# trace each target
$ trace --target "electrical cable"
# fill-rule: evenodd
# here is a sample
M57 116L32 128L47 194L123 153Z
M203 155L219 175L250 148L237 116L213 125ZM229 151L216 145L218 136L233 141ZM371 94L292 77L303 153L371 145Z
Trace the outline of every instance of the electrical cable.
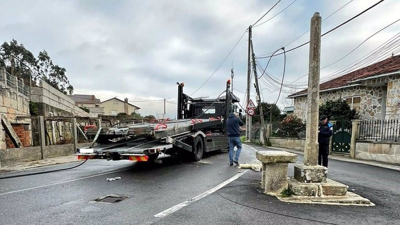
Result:
M62 171L67 170L73 169L78 167L82 165L87 161L89 160L87 158L86 160L79 164L75 166L67 168L59 169L48 171L37 172L35 173L23 174L10 176L0 177L0 181L2 179L8 179L22 177L36 175L50 173Z
M282 1L280 0L278 0L264 15L251 26L254 26L261 20L274 8L275 8L276 5L280 2Z
M247 32L247 28L246 30L239 39L231 50L221 63L217 68L208 78L199 88L194 91L191 95L192 96L199 90L210 80L223 64L231 54L237 46Z
M297 1L298 0L294 0L293 2L289 4L289 5L279 12L267 20L255 26L253 25L254 28L262 25L266 23L274 18L284 11Z
M339 11L345 7L354 0L350 0L350 1L346 3L346 4L342 6L338 9L329 15L324 19L323 18L322 22L328 19ZM284 46L285 47L286 47L300 38L309 32L311 30L308 30L302 34ZM266 54L266 55L270 55L273 53L268 53L270 54ZM262 56L266 56L264 55L259 55ZM261 25L260 23L258 26ZM293 1L292 5L294 3Z
M230 188L234 188L242 186L249 186L254 187L251 185L239 185L235 186L230 186L224 187L215 192L224 199L235 204L248 208L253 209L260 211L265 212L272 214L290 218L308 221L326 224L334 225L338 225L338 224L322 221L295 216L285 214L271 211L269 210L262 209L255 207L243 204L236 201L230 199L224 196L220 193L221 190Z
M400 19L397 20L388 25L371 35L363 41L356 47L353 49L348 53L344 56L338 60L328 65L321 67L321 71L322 70L342 60L360 47L371 38L377 34L391 26L399 21L400 21ZM308 73L303 75L302 76L295 80L290 83L291 84L295 82L308 75ZM335 79L331 76L334 74L337 74L337 72L334 73L327 76L328 80L330 80ZM393 37L388 40L395 38L394 37L400 34L400 32ZM376 51L378 49L376 49L372 51ZM379 49L382 45L378 47ZM371 52L367 54L367 55L371 53Z
M321 35L321 37L322 37L330 33L348 23L361 15L365 13L376 6L386 0L380 0L380 1L371 6L358 14L349 19L333 28L326 32ZM285 52L287 53L293 51L308 44L309 44L310 41L308 41L300 45L290 49ZM262 58L265 58L272 57L272 55L268 56L262 57L256 57L260 59ZM273 56L277 56L282 54L284 53L280 53L275 55Z

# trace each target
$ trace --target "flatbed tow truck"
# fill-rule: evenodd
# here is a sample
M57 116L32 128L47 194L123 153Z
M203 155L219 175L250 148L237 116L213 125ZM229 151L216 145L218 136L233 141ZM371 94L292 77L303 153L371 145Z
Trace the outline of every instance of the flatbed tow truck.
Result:
M241 101L230 92L230 81L228 81L226 87L225 96L214 99L193 98L183 93L184 83L178 83L178 107L176 120L166 120L155 123L145 123L131 124L121 127L99 128L93 141L90 147L78 149L77 153L78 159L84 160L91 159L124 160L149 162L156 160L160 153L171 155L176 155L198 161L202 159L205 152L219 151L228 148L228 138L226 134L226 127L224 118L227 118L230 111L235 111L233 103Z

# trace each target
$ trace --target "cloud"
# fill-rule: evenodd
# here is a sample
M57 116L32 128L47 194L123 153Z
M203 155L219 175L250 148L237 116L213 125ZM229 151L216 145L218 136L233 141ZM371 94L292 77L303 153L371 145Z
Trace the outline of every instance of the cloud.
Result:
M167 98L171 102L176 102L176 82L185 82L185 93L200 96L217 97L225 88L226 80L231 78L230 69L235 67L234 87L239 97L243 100L247 84L247 56L248 36L246 32L235 49L217 71L216 70L248 27L260 18L275 2L267 1L187 1L183 0L171 1L77 1L44 0L32 1L2 0L1 4L4 9L0 15L0 41L8 41L14 39L23 44L36 55L45 48L55 63L67 69L67 75L77 94L94 94L102 100L117 96L123 100L126 96L134 104L140 107L142 115L163 113L163 99ZM320 12L323 20L350 0L327 1L311 0L298 0L290 7L268 22L253 28L254 49L256 56L265 56L284 46L288 49L292 48L309 40L309 32L286 47L288 43L309 30L310 19L314 12ZM400 8L400 2L392 1L385 1L367 13L322 38L321 65L328 65L344 56L371 34L397 19L396 8ZM300 78L308 72L308 56L309 46L307 45L287 54L285 82L300 89L307 81L307 76ZM345 59L321 71L322 79L368 53L399 31L400 26L396 24L365 43L360 48ZM355 0L323 22L321 31L325 32L374 4L375 0ZM263 102L277 102L279 84L266 77L260 83L264 97ZM283 54L272 59L267 71L274 79L280 81L283 73ZM270 18L293 1L283 1L259 23ZM174 103L166 103L167 113L174 118L176 109ZM264 68L268 59L257 59L259 66ZM285 87L280 98L284 99L291 90ZM215 71L215 73L203 87L197 90ZM252 84L251 97L255 100L255 91ZM279 107L284 108L283 100L278 100Z

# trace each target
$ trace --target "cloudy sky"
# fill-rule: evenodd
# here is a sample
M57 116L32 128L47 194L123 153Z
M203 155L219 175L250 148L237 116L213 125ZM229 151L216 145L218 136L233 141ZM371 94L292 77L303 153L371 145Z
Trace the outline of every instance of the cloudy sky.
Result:
M128 98L131 103L140 107L142 115L158 115L163 113L163 98L167 99L166 107L168 116L174 119L176 111L177 82L185 82L184 92L194 97L204 96L215 98L225 89L226 81L231 78L231 68L234 68L234 93L243 100L245 96L247 77L247 56L248 34L246 30L269 10L278 0L203 0L199 1L177 0L149 0L145 1L127 0L110 1L90 0L0 0L0 41L5 43L15 39L37 56L40 51L46 50L55 63L66 68L68 78L75 89L74 94L93 94L103 101L113 97ZM293 48L309 40L309 29L310 19L315 12L319 12L323 20L322 33L326 32L374 4L380 0L281 0L278 5L259 22L253 29L254 52L257 57L267 56L279 48ZM400 0L386 0L363 15L322 38L321 67L332 64L350 52L371 35L400 18L399 14ZM264 102L277 102L279 107L289 106L291 102L286 99L287 95L303 87L307 83L309 45L286 54L286 72L284 78L284 88L278 100L280 82L283 74L283 55L273 57L267 69L268 76L264 74L260 81ZM400 21L372 37L344 59L321 70L321 80L326 80L336 75L335 73L354 63L395 36L400 30ZM398 54L399 48L391 45L363 62L362 66L387 57L393 53ZM257 63L260 68L264 68L268 59L258 58ZM255 91L252 84L251 98L255 100Z

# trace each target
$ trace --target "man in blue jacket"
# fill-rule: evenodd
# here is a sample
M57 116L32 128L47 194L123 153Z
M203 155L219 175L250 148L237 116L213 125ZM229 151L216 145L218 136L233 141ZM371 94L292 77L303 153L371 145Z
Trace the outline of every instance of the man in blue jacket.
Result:
M332 136L333 130L332 123L331 125L328 121L328 117L326 115L322 115L320 118L319 130L318 135L319 148L318 163L319 165L323 165L324 167L328 167L328 163L329 147L330 137Z
M241 131L240 126L243 126L243 123L238 116L233 113L230 113L228 118L227 121L227 129L229 141L229 165L232 166L234 162L237 165L239 165L238 160L239 162L239 157L241 152L242 146L240 138ZM233 158L233 154L235 145L237 148L235 158Z

